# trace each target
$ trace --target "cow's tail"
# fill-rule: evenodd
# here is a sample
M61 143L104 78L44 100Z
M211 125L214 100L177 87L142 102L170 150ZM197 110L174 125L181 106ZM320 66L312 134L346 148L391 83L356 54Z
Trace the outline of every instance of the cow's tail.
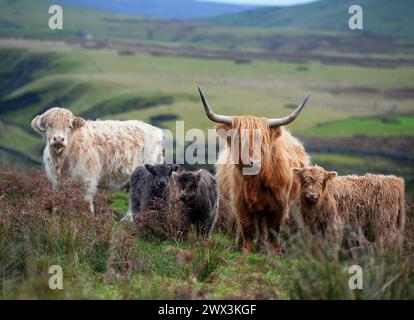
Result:
M404 233L405 223L406 218L405 209L405 199L404 192L405 186L404 181L405 180L401 179L401 186L399 192L399 200L398 215L398 219L397 221L399 230L401 235L405 234Z

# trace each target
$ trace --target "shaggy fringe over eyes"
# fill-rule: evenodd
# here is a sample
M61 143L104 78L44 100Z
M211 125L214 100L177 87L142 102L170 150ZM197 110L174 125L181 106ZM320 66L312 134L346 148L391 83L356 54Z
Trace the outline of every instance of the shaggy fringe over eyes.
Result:
M247 116L234 116L233 119L233 123L231 127L225 124L220 124L215 128L218 130L224 130L227 132L232 129L236 131L239 135L240 142L242 138L241 133L243 129L248 133L249 149L249 155L252 156L254 151L253 149L254 135L254 129L258 129L260 134L261 140L261 145L268 145L271 143L273 132L279 132L278 128L271 130L268 125L268 120L265 118L259 118ZM261 149L263 157L263 152L267 151L266 147ZM276 136L280 135L280 133L277 133ZM226 139L230 139L229 137Z

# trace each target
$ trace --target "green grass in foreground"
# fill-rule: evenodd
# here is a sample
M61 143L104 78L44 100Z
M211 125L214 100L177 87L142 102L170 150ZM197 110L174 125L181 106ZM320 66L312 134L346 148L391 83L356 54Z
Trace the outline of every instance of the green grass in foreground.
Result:
M36 171L24 175L11 171L2 171L0 175L0 184L5 196L0 203L0 299L177 299L344 299L414 299L414 278L412 262L407 256L412 255L412 246L408 246L404 253L399 249L383 252L374 248L355 251L351 254L342 254L339 265L335 263L325 245L319 246L302 231L296 234L284 230L283 243L286 252L284 258L256 253L244 255L234 248L234 236L214 232L209 243L198 241L192 232L186 241L170 239L164 241L154 238L143 238L135 233L133 224L118 222L127 205L125 197L121 192L109 197L99 194L95 216L77 206L82 202L79 190L68 185L57 195L51 194L45 186L45 176ZM364 270L363 290L351 291L348 286L349 274L347 270L353 264L359 264ZM48 268L57 264L63 268L63 290L50 290ZM46 209L52 198L56 209L53 213Z

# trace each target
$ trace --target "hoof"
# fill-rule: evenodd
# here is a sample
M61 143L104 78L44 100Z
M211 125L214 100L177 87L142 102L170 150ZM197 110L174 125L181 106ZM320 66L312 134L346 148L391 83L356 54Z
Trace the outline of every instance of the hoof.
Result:
M253 244L250 242L244 242L242 250L242 254L246 254L254 252L253 251Z
M283 249L280 247L273 247L271 251L271 253L280 257L281 258L285 257L284 256L284 252L285 253Z
M121 222L133 222L133 218L132 213L128 212L121 220Z

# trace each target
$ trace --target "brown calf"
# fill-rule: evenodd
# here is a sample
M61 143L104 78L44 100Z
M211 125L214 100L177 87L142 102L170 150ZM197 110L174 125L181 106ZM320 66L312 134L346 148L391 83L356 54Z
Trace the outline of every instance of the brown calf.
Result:
M302 219L313 234L320 234L329 241L333 241L337 250L342 242L345 225L349 225L353 228L371 227L375 237L375 241L381 240L386 247L395 242L398 234L403 232L405 218L404 205L404 179L393 176L367 174L363 176L352 175L348 176L337 176L337 172L329 172L318 165L304 168L294 168L294 172L301 184L301 194L300 198Z

